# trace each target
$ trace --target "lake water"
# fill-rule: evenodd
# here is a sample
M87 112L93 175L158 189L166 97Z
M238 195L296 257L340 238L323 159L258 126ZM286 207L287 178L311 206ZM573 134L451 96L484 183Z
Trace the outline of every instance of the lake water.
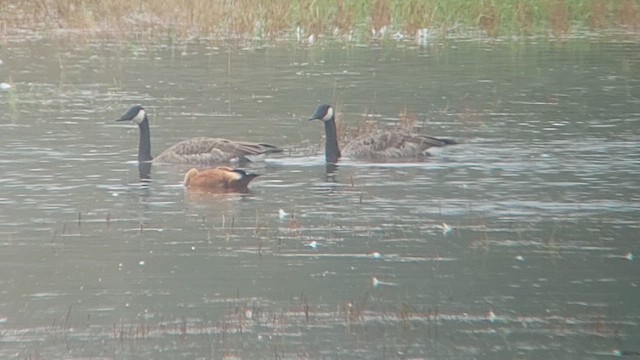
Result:
M17 359L136 358L171 359L337 359L593 359L640 355L640 267L634 256L640 255L640 45L637 41L577 40L556 43L453 41L422 47L396 43L362 46L336 44L251 47L207 43L139 45L103 40L6 38L0 49L0 79L13 87L0 93L0 357ZM186 168L153 165L149 181L140 182L136 158L138 129L114 120L136 102L149 109L154 154L180 140L200 135L272 143L288 151L250 165L249 171L260 173L249 194L220 195L185 191L180 183ZM419 131L461 141L425 162L375 164L347 160L328 173L322 154L323 126L306 120L319 103L337 104L346 123L355 127L369 113L380 127L394 126L403 110L417 115Z

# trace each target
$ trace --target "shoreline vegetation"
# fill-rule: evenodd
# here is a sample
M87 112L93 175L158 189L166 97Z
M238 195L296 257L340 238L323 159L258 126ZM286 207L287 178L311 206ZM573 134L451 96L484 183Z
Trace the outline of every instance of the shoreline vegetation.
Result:
M61 32L76 32L87 36L102 35L127 38L132 36L150 40L166 37L179 40L197 39L284 40L290 39L312 43L321 38L333 38L351 42L392 39L407 39L426 44L429 39L468 36L480 38L495 38L509 36L534 36L552 38L566 38L580 32L595 33L611 31L630 34L636 39L640 30L640 0L274 0L268 1L246 0L4 0L0 2L0 38L31 32L52 33Z

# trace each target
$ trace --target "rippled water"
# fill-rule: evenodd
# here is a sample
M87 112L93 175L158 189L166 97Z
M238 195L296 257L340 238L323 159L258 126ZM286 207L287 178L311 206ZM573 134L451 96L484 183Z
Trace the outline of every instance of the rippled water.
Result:
M636 43L579 40L562 43L484 43L457 41L420 49L401 45L236 48L224 45L141 45L94 41L7 39L0 51L0 80L13 86L0 94L0 275L0 358L367 358L449 358L453 359L594 358L640 354L639 263L640 206L637 177L640 172L640 46ZM249 170L260 173L249 194L218 195L186 191L179 185L186 168L153 165L150 182L140 182L136 161L137 129L114 121L133 103L142 103L150 113L153 150L156 154L174 142L191 136L216 136L271 143L287 148L285 154L252 164ZM348 125L356 125L368 112L381 127L394 125L404 109L418 116L420 131L461 140L426 162L370 164L345 159L334 172L327 172L320 149L322 125L305 121L320 101L338 104Z

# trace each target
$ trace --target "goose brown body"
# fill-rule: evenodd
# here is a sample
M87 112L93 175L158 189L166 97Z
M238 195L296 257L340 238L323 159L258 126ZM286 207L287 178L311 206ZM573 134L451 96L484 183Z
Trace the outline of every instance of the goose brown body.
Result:
M192 187L210 190L235 191L246 191L250 182L259 175L255 174L249 174L242 170L226 167L215 167L217 168L206 169L201 171L195 168L190 169L185 175L183 183L185 187Z
M233 141L221 138L214 138L200 137L182 141L173 145L154 158L153 161L159 163L188 164L204 166L209 166L234 160L246 160L248 156L254 156L281 151L273 145L238 141Z
M139 105L134 105L116 121L131 121L139 125L139 139L138 162L150 162L178 164L187 164L205 167L236 160L240 162L249 160L248 156L253 156L271 153L281 152L282 150L273 145L242 141L236 141L220 138L200 137L188 139L177 143L167 149L154 158L151 153L149 121L144 108Z
M335 111L332 106L324 104L319 106L309 120L323 120L325 128L325 158L328 163L336 163L340 157L344 156L349 158L381 161L399 159L416 159L430 156L429 149L435 147L440 147L457 143L452 140L411 133L407 130L385 130L352 139L341 150L338 144L335 120Z
M416 134L404 131L381 131L374 134L357 138L347 143L344 147L342 151L345 157L360 159L366 159L379 160L405 158L417 158L429 156L428 150L433 147L440 147L454 143L448 139L441 139L429 136Z

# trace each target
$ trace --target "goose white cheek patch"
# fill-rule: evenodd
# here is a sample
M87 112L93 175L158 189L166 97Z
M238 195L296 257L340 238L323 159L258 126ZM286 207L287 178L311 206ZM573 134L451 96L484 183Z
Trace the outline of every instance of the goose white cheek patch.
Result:
M145 116L145 110L140 110L138 113L138 114L131 120L137 124L139 124L144 120Z
M323 121L327 121L331 119L333 117L334 113L334 109L331 107L330 106L327 110L327 112L323 118L322 119Z

